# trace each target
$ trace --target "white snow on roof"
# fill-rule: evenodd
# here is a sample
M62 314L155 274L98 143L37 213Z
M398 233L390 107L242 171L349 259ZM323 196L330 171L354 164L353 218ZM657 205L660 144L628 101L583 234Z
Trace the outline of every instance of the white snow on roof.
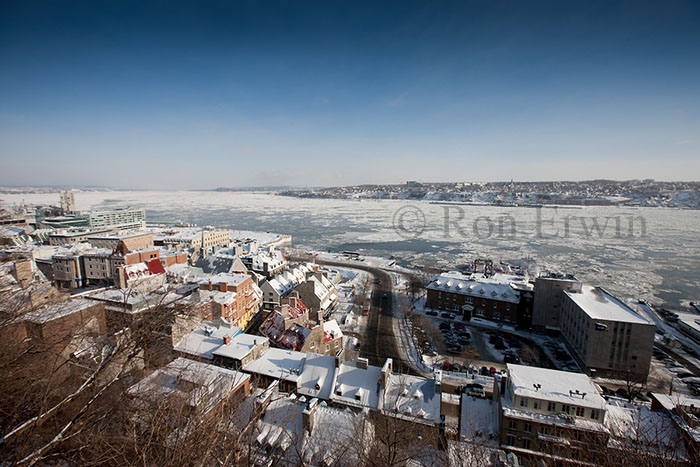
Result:
M225 305L229 305L235 302L236 292L216 292L213 297L213 301L218 304Z
M242 333L242 328L236 327L216 326L210 323L203 323L202 325L182 338L175 346L175 350L184 353L202 358L213 359L214 355L222 356L238 360L242 359L251 352L255 345L264 345L269 340L265 337ZM224 343L225 336L229 336L230 340L229 344Z
M216 349L212 351L212 355L229 358L240 361L250 354L256 346L263 345L269 340L265 337L243 333L232 336L228 344L222 343L222 345Z
M407 417L414 421L419 422L438 423L440 418L440 394L436 394L434 380L420 377L396 373L391 373L388 378L387 387L383 399L383 410L401 417Z
M623 402L612 401L608 407L606 419L606 424L610 431L611 436L610 445L616 447L624 448L643 449L658 454L668 453L685 454L677 450L684 445L680 442L680 434L673 420L663 412L652 411L649 407L641 405L634 405Z
M230 286L235 286L239 285L251 276L241 273L221 273L219 274L203 278L198 282L201 284L208 284L210 281L213 284L217 284L225 282Z
M36 323L45 323L49 321L61 318L86 309L97 304L96 302L83 298L79 298L60 303L43 307L28 313L23 316L23 319L29 321Z
M157 370L147 377L129 388L128 393L134 396L159 398L166 395L178 395L190 406L205 404L205 411L212 408L224 399L237 387L243 383L251 377L246 374L212 365L183 358L177 358L165 367Z
M333 320L325 321L323 323L323 329L324 333L328 334L330 338L336 339L344 336L336 320L332 319Z
M379 383L381 375L381 368L369 365L366 369L358 368L353 362L343 362L339 367L335 385L331 399L348 405L366 407L374 409L378 409L380 388Z
M262 355L257 359L245 365L243 368L246 372L258 374L288 381L297 382L304 367L306 357L306 353L274 348L270 348Z
M499 434L498 419L499 417L498 404L491 399L486 399L473 397L466 394L462 394L461 399L461 412L460 435L461 439L477 443L498 446L499 442Z
M331 356L312 354L308 352L303 369L297 383L297 393L304 395L329 400L332 392L336 374L335 358Z
M524 278L517 276L510 276L502 274L497 274L491 277L486 277L482 274L475 273L468 275L457 272L448 272L433 277L427 288L434 290L460 294L469 296L486 298L513 303L519 303L520 299L520 293L514 287L521 289L531 289L532 287Z
M528 366L509 364L507 366L511 385L516 396L556 402L578 406L604 410L606 405L605 399L599 393L591 379L586 374L568 372ZM579 394L569 393L578 390ZM537 389L535 385L541 385ZM585 397L581 395L585 392Z
M604 320L633 323L638 324L649 324L649 321L636 313L623 303L601 288L583 285L581 293L569 292L563 292L572 300L588 315L595 320Z

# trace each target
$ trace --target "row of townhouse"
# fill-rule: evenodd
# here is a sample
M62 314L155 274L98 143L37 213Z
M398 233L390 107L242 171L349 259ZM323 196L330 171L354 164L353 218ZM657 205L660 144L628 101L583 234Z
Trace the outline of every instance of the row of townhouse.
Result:
M325 272L321 271L317 265L309 263L285 269L274 276L260 282L260 287L263 293L263 307L269 311L282 304L282 299L294 291L298 293L300 298L308 308L310 319L318 323L322 319L329 315L338 300L338 292L333 282Z
M108 285L113 284L121 288L131 287L130 282L140 276L138 264L148 264L148 271L160 274L165 272L162 268L178 264L184 264L187 260L186 253L157 248L152 246L142 249L131 250L125 244L120 242L114 249L108 248L95 248L87 244L76 244L66 251L53 255L50 262L50 269L45 269L47 275L59 289L72 289L92 285Z
M331 405L358 411L368 410L404 424L414 432L416 438L437 446L443 424L440 410L441 398L441 379L439 374L433 379L401 374L393 372L391 358L381 368L369 365L366 359L360 359L355 363L342 360L336 356L271 347L269 338L246 334L239 328L211 323L203 323L175 344L174 348L181 356L215 364L250 374L255 387L264 388L274 383L280 392L322 400Z
M300 298L298 292L292 292L289 297L282 298L283 303L275 308L259 327L259 333L268 338L275 347L304 352L313 352L328 355L341 356L343 352L343 334L335 320L323 321L317 324L309 321L309 310Z

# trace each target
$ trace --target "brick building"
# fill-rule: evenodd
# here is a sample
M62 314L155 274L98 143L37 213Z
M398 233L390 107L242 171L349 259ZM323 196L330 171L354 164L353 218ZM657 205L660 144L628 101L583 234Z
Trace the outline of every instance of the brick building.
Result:
M464 316L468 321L472 316L485 319L504 322L524 327L529 327L531 319L532 302L534 298L532 285L523 277L498 274L489 277L478 273L467 275L457 272L448 272L433 277L427 288L426 306L431 308L455 312Z

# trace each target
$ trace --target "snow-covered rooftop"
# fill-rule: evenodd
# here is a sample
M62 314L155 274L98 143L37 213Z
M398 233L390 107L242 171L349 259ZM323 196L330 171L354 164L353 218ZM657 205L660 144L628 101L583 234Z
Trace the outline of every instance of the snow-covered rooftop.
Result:
M481 444L499 446L499 418L498 403L490 399L478 398L470 396L466 394L462 394L461 398L460 429L460 438L467 441L471 441Z
M45 323L49 321L61 318L86 309L97 304L96 302L83 298L79 298L52 305L46 306L23 315L23 319L29 321L36 323Z
M587 375L583 374L529 366L509 364L507 366L510 383L516 396L537 399L590 408L604 410L606 405L605 399L601 396L593 382Z
M375 409L379 408L379 398L380 388L381 368L369 365L367 368L358 368L354 362L343 362L339 367L335 385L331 399L348 405L364 407Z
M213 359L215 355L231 358L237 360L241 360L251 352L256 345L265 345L268 340L266 337L258 336L242 333L242 329L238 327L217 326L212 323L203 323L202 325L190 333L184 336L175 346L175 350L184 353L202 358ZM225 337L229 336L229 343L225 344Z
M300 376L297 382L297 393L304 395L329 400L332 392L336 374L335 358L331 356L321 355L308 353L306 356L306 361Z
M482 274L475 273L468 275L457 272L450 272L434 276L427 288L430 289L465 295L515 303L520 301L520 292L514 288L529 290L533 287L522 277L497 274L491 277L486 277Z
M132 396L151 397L160 397L170 395L180 396L189 406L197 406L204 403L206 409L211 409L225 398L237 387L250 378L250 375L209 364L183 358L177 358L165 367L157 370L136 384L130 387L128 391Z
M419 422L427 422L438 423L440 419L440 409L441 397L435 390L435 380L421 377L396 373L391 373L388 378L387 385L383 398L383 410L401 417L406 417Z
M243 368L246 372L258 374L287 381L297 382L304 367L306 357L306 353L274 348L270 348L262 355L257 359L245 365Z
M601 288L587 285L583 285L580 293L572 292L564 292L568 297L588 315L595 320L603 320L623 322L638 324L650 324L650 321L639 314L635 312L626 305Z

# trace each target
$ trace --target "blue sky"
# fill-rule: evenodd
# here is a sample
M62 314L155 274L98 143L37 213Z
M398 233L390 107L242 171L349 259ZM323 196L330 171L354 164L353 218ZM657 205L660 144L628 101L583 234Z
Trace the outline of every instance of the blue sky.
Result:
M613 179L650 178L666 180L700 180L700 2L496 2L171 2L33 2L0 2L0 185L72 184L155 189L274 185L339 185L406 181Z

